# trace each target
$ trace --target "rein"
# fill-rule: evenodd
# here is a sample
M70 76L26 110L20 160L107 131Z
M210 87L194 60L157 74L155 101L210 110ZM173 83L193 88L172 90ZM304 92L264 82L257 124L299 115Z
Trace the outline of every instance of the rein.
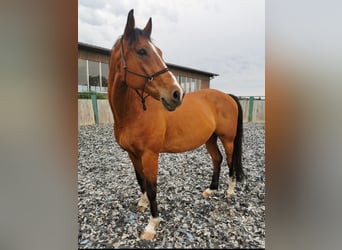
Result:
M120 47L121 57L124 69L124 78L122 82L126 84L126 76L127 72L143 78L145 78L145 82L140 93L138 89L134 89L140 98L141 100L142 106L144 111L146 111L147 107L146 109L145 99L151 94L148 94L144 96L145 88L146 84L154 80L154 78L164 73L169 71L169 67L168 69L167 67L155 73L150 75L146 75L138 73L134 71L128 69L125 58L124 57L123 40L123 36L120 40Z

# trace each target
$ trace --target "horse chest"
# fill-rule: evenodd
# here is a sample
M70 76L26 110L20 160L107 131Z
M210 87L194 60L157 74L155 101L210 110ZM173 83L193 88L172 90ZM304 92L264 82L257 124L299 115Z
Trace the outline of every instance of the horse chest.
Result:
M115 137L118 144L125 150L134 153L142 152L146 150L151 150L156 152L160 150L162 146L164 138L164 134L163 130L157 130L137 123L133 125L120 128L115 131Z
M117 142L124 150L128 151L132 151L132 147L134 143L130 138L132 138L131 137L129 133L126 129L122 128L120 129L116 129L115 132L115 137Z
M134 130L133 130L128 127L129 128L123 128L117 131L116 136L115 136L118 143L124 150L131 152L133 152L142 147L142 143L140 142L144 141L143 136L143 135L135 133Z

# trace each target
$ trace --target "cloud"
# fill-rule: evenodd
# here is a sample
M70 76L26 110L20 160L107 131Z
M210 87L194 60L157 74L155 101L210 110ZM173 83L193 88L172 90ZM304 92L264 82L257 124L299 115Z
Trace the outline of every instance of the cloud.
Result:
M216 73L220 75L212 81L212 86L218 85L224 91L229 90L226 85L220 83L228 83L241 87L237 92L250 92L250 96L255 92L254 87L260 88L260 92L264 92L265 38L265 6L264 1L260 1L190 0L165 0L161 1L151 0L99 1L79 0L79 41L86 42L102 47L111 48L115 41L123 32L129 10L133 8L137 27L143 28L151 16L153 24L152 36L154 43L163 51L164 59L168 62Z
M101 9L95 9L95 10L88 7L80 6L79 9L79 14L78 18L79 22L81 22L82 25L86 24L87 25L100 26L106 23L106 17Z
M85 7L93 9L93 10L98 9L103 9L105 8L108 1L106 0L95 0L97 1L89 0L78 0L78 6L81 7Z

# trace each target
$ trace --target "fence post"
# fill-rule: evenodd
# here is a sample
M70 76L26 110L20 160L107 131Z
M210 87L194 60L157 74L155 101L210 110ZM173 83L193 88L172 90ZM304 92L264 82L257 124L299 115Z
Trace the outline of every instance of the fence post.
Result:
M252 96L250 97L249 98L249 109L248 122L252 122L253 116L253 111L254 101L254 97Z
M91 96L92 102L92 104L94 112L95 123L98 124L98 109L96 95L92 94Z

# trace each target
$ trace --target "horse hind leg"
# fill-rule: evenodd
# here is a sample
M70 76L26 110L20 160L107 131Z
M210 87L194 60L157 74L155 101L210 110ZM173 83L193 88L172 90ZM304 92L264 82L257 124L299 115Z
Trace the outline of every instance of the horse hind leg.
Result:
M209 188L207 188L202 194L203 198L208 198L214 191L218 189L220 171L221 167L222 160L222 156L219 150L217 143L217 135L213 134L206 143L206 148L211 157L213 165L213 171L212 180Z
M228 189L226 193L228 199L234 195L234 193L236 182L234 175L235 175L235 168L233 160L234 145L234 141L230 140L227 140L223 138L220 138L225 150L227 162L229 169L229 174Z

